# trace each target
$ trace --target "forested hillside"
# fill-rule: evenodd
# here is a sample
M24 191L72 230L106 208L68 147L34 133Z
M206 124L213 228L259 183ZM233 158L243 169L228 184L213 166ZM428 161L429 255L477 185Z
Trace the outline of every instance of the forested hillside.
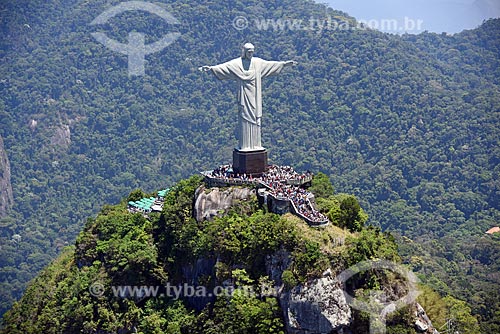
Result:
M0 2L2 37L0 41L0 133L10 166L14 204L0 221L1 297L3 311L18 297L28 281L66 245L73 243L86 218L96 213L104 204L117 202L137 186L148 191L160 189L191 174L230 161L236 120L235 87L232 82L221 82L196 70L199 66L218 63L239 56L239 46L248 40L256 45L256 56L268 59L295 59L299 65L264 83L263 145L269 149L272 162L329 174L337 191L354 193L369 214L371 223L401 235L398 241L406 261L439 291L467 300L480 319L484 333L499 332L498 302L499 238L484 235L485 230L499 224L499 136L500 20L489 20L477 29L450 36L426 33L399 36L361 29L259 29L253 24L240 31L233 26L234 17L285 19L327 18L352 23L353 18L310 1L289 0L275 3L252 1L211 2L165 1L158 3L180 21L174 26L155 15L138 11L122 13L103 25L91 26L92 19L120 1L22 0ZM149 44L171 31L181 32L180 38L162 51L146 56L145 76L128 76L127 57L108 49L96 41L90 33L100 31L125 44L129 31L143 31Z
M322 211L330 217L331 224L313 228L293 214L277 215L260 207L253 186L246 188L248 197L238 200L209 220L196 220L195 213L199 197L223 189L204 187L201 176L193 176L174 185L164 199L163 211L148 214L128 212L126 203L130 198L147 195L136 190L118 205L104 207L95 219L88 219L74 246L65 248L60 256L42 271L32 282L21 299L5 315L0 333L10 334L41 333L135 333L154 334L277 333L369 333L371 316L347 303L337 279L345 269L363 261L372 263L372 268L346 279L344 288L360 302L383 305L371 298L375 295L395 301L417 288L410 280L402 265L399 270L377 270L374 259L382 259L396 266L400 262L395 241L391 235L371 226L365 227L366 216L355 197L347 194L335 194L327 176L320 174L311 188ZM427 309L434 325L443 326L446 320L453 318L454 328L465 334L476 334L480 326L464 302L449 296L441 298L429 288L421 286L417 301ZM386 327L388 334L417 334L414 301L408 301L387 316ZM224 187L224 192L230 193L244 190L240 187ZM170 287L185 287L174 295ZM352 222L345 228L340 228L348 221Z

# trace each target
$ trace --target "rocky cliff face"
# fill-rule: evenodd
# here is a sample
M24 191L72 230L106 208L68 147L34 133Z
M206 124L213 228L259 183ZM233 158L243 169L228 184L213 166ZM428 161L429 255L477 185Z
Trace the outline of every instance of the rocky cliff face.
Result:
M335 278L330 276L331 270L325 272L324 277L318 278L305 284L301 284L286 292L282 288L278 288L279 293L278 298L283 312L286 329L288 334L310 334L333 333L343 333L343 330L348 327L352 320L351 310L346 300L340 284ZM266 267L268 275L279 287L283 285L281 279L282 272L287 269L292 260L289 253L284 251L280 251L266 259Z
M341 333L351 322L351 310L346 300L343 292L338 281L329 275L295 287L289 292L283 294L280 298L280 303L284 313L284 318L288 333L294 334Z
M64 149L68 148L71 142L71 133L69 125L63 124L61 124L53 129L53 134L50 140L51 144L51 145L60 147Z
M330 270L322 277L295 287L286 293L282 288L281 273L291 264L291 258L289 253L285 251L279 251L267 259L267 270L270 277L277 285L277 297L282 308L287 334L309 334L338 333L349 333L348 328L352 320L351 311L338 281L329 275ZM183 282L196 287L200 284L199 279L204 276L214 277L216 260L212 259L198 259L197 261L182 268ZM200 311L209 303L214 301L215 297L209 296L207 297L194 297L186 298L187 303L192 307ZM226 283L214 281L212 284L228 286Z
M205 277L215 277L215 266L217 262L215 259L211 259L199 258L194 263L186 265L182 267L182 275L183 283L187 283L191 286L199 286L204 284L200 280L200 278ZM192 307L198 311L200 311L204 308L210 303L215 301L215 296L210 295L208 296L195 296L191 297L187 296L186 301L190 307ZM214 284L218 284L219 282L213 281Z
M251 198L256 196L255 190L248 188L241 188L233 187L222 190L218 188L212 188L208 189L202 186L197 189L195 196L194 215L197 221L200 222L204 220L209 220L216 216L224 213L228 209L239 201L244 200L250 200Z
M433 326L431 321L423 308L419 303L415 303L414 305L415 325L416 330L420 333L431 334L439 334L439 332Z
M340 282L331 274L336 270L329 269L320 277L286 290L282 281L282 273L289 268L293 260L291 253L283 249L266 258L266 272L275 285L278 300L283 313L283 318L287 334L316 334L331 333L340 334L353 333L351 328L353 320L352 310L346 299ZM254 189L233 187L227 188L207 188L200 186L195 193L194 216L198 222L212 219L223 214L232 206L237 205L239 201L251 200L256 195ZM199 259L193 263L182 268L183 282L198 286L200 277L215 277L215 265L217 261L213 259ZM415 312L415 320L414 327L420 333L437 334L422 308L418 305ZM187 298L188 304L198 310L203 309L208 303L213 302L215 298ZM224 284L215 280L212 284L219 285Z
M3 139L0 135L0 217L5 216L10 209L14 203L12 188L11 183L11 178L10 165L6 151L4 149Z

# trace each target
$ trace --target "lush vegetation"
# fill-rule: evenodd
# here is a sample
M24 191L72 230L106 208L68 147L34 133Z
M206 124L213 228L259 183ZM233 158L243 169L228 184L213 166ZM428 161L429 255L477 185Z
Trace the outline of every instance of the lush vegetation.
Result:
M0 131L11 166L15 204L8 215L0 219L0 270L2 311L8 309L36 273L73 242L89 216L96 214L106 203L116 203L135 188L158 190L194 173L229 161L234 143L235 106L232 82L222 83L197 71L200 65L217 63L236 57L240 43L249 40L256 44L256 55L268 59L296 59L300 65L264 82L263 140L273 163L288 164L299 170L321 171L331 178L338 192L354 194L371 218L367 222L353 201L340 196L329 201L353 208L344 218L343 225L355 231L367 223L395 233L404 261L422 274L422 278L442 295L450 294L469 303L484 333L500 332L498 292L499 238L483 235L486 230L500 221L498 112L500 108L500 20L488 20L479 28L451 36L445 34L391 35L369 30L259 30L252 24L245 30L234 29L232 19L240 15L253 18L329 18L353 21L345 14L307 0L290 0L273 3L254 1L208 2L162 1L162 5L179 20L180 25L169 25L156 16L141 12L126 12L102 26L89 26L94 18L117 2L66 0L54 1L22 0L1 2L3 37L0 41ZM127 57L111 51L92 39L91 32L101 31L126 44L128 31L145 31L149 44L174 29L183 35L165 50L147 56L145 77L127 77ZM141 261L155 266L148 248L137 251ZM101 244L98 252L121 251L119 245ZM336 207L327 213L333 218L337 214ZM189 233L173 229L170 233ZM122 268L119 260L113 267Z
M41 272L30 285L23 297L5 316L4 333L114 333L134 330L139 333L284 333L283 315L273 289L275 284L266 273L265 258L279 251L291 254L291 263L281 275L286 290L312 278L319 277L326 268L332 268L335 275L352 264L369 259L384 259L399 262L396 243L390 235L372 227L353 233L339 227L341 220L333 220L334 225L319 229L310 227L298 218L291 215L281 216L260 210L255 204L255 199L239 204L226 214L211 221L197 222L192 216L195 189L200 185L200 177L194 176L178 183L169 194L163 212L146 218L140 214L127 212L125 199L120 205L104 207L96 218L88 220L74 247L67 247L57 259ZM199 286L210 288L229 282L235 291L206 300L202 307L191 299L158 294L142 296L116 293L116 286L168 286L192 281L194 277L185 275L199 261L213 263L207 274L196 278ZM393 289L398 280L376 272L368 272L348 282L354 290L379 289ZM412 315L408 308L392 317L389 329L405 329L404 333L414 334ZM445 314L458 304L449 305L428 287L423 294L432 306L430 314ZM366 314L358 313L351 327L356 333L369 324ZM476 322L460 324L460 329L473 328L477 321L467 309L460 309L462 319ZM333 194L328 197L335 203ZM136 190L130 196L138 195ZM351 211L347 208L340 211Z

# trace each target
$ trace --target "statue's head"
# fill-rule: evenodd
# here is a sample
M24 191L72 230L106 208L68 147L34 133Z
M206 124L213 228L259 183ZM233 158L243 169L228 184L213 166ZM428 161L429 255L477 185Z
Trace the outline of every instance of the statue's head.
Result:
M242 48L242 58L250 60L253 56L255 48L253 44L249 43L245 43Z

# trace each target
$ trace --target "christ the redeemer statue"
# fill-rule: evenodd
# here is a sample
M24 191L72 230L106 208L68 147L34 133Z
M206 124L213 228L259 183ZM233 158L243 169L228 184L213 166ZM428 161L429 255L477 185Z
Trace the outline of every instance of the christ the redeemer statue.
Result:
M238 92L237 99L239 108L238 135L239 145L237 150L243 152L264 150L261 143L262 94L261 89L262 84L261 80L266 77L279 74L284 67L297 64L295 61L267 61L253 56L254 52L254 47L251 43L247 43L242 47L242 56L219 65L211 66L205 66L198 68L205 72L210 71L219 79L237 80L238 86Z

